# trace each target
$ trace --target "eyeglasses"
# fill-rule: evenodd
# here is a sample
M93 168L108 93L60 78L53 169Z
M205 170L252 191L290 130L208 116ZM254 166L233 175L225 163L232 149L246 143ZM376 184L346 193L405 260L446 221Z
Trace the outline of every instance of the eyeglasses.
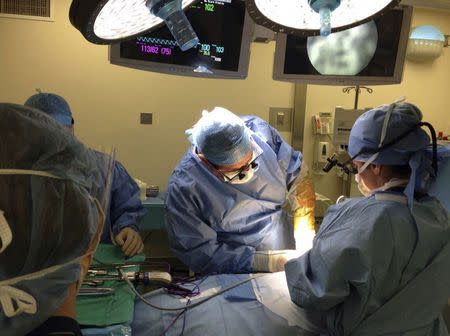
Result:
M255 169L258 165L256 161L261 155L262 153L257 154L259 155L254 156L243 166L238 170L236 172L232 177L229 177L230 173L225 173L216 167L214 167L224 180L225 182L230 183L234 181L239 178L240 179L241 179L245 176L244 171L246 171L251 168Z

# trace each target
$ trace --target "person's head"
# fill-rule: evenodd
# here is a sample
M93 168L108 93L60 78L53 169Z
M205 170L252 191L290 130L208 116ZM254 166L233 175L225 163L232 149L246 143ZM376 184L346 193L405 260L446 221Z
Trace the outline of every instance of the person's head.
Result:
M397 185L405 187L411 177L410 160L415 154L423 151L430 144L430 139L426 132L419 125L422 119L422 113L415 105L408 103L396 103L389 105L383 105L365 113L357 119L350 133L348 152L353 159L358 171L357 176L365 187L370 191L381 187L393 179L404 180ZM381 150L377 152L380 146L386 145Z
M67 102L64 98L56 94L52 93L43 93L38 89L38 93L29 97L26 101L24 105L30 107L35 108L45 113L61 124L69 129L73 132L73 128L74 122L69 104Z
M245 125L241 118L224 108L220 107L216 107L210 112L204 111L200 119L189 132L191 135L193 144L197 147L199 156L203 161L213 166L222 176L226 180L231 180L244 179L247 171L251 170L251 164L254 160L254 153L250 131Z
M98 171L95 155L53 119L37 110L21 105L1 103L0 108L0 133L2 137L0 144L0 255L0 329L4 335L23 335L37 327L53 314L64 314L59 310L67 301L69 293L74 295L89 261L90 254L95 249L103 224L104 217L102 208L96 200L103 198L94 186L93 177Z

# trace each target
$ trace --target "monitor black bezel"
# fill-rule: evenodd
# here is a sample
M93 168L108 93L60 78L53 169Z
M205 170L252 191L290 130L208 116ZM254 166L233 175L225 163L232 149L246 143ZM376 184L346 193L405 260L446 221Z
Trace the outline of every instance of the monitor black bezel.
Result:
M287 34L276 33L276 42L274 62L273 75L274 80L317 85L333 85L337 86L346 85L375 85L398 84L402 81L407 46L411 25L413 7L409 6L400 6L393 9L400 9L403 13L403 17L394 70L394 74L388 77L376 76L353 76L308 74L284 74Z
M238 67L237 71L223 70L215 70L213 74L208 73L194 72L195 66L190 66L173 64L169 64L151 61L122 58L120 55L120 43L109 45L109 60L111 64L128 67L135 69L166 74L187 76L205 78L234 79L244 79L247 77L250 57L250 50L254 28L254 24L251 18L248 14L246 9L245 14L244 21Z

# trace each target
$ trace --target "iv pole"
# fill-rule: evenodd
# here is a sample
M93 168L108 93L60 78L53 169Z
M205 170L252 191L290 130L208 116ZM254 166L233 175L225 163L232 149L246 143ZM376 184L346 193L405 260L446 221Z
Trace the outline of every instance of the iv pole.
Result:
M365 89L369 94L373 93L373 89L364 86L356 85L357 86L346 87L341 90L345 93L350 94L351 90L355 88L355 92L354 109L357 110L358 108L359 94L361 93L361 89ZM343 178L342 190L344 195L348 197L350 197L351 184L351 174L348 174L347 179Z
M358 105L359 95L361 91L361 89L365 89L369 94L373 93L373 89L363 86L355 85L357 86L346 87L342 89L343 92L349 94L350 94L351 90L354 89L355 89L355 94L354 109L356 110L358 109Z

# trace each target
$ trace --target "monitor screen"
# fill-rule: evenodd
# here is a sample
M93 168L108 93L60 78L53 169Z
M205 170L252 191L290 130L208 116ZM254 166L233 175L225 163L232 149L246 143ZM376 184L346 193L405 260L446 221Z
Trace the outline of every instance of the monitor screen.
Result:
M333 85L360 85L397 84L401 82L413 8L405 6L388 10L382 15L373 20L353 28L340 32L332 34L328 37L315 36L311 37L302 37L277 33L273 79L278 80L312 84Z
M217 78L230 78L245 79L248 71L251 37L253 28L253 24L245 9L245 2L240 0L204 0L192 6L186 11L186 15L199 39L198 46L183 52L178 46L168 28L164 25L151 32L111 46L110 51L110 63L150 71L178 75Z

